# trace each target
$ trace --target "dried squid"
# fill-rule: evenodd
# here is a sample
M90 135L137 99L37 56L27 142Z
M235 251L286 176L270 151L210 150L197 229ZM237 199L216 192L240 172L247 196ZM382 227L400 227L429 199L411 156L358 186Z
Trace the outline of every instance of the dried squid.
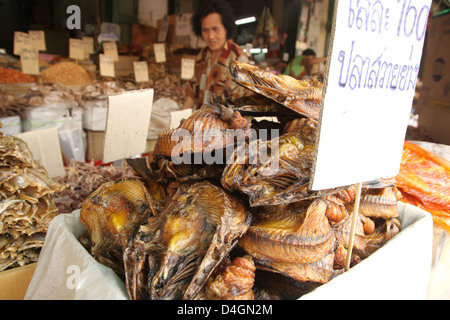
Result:
M157 209L158 201L164 201L164 199L155 199L149 192L145 184L137 178L123 178L115 181L105 183L92 193L83 203L80 213L80 221L86 229L87 239L83 240L90 246L90 251L94 258L105 265L109 266L119 274L123 274L123 259L122 261L123 248L127 245L128 241L134 237L140 225L150 216L158 214Z
M236 61L234 61L231 67L231 73L235 82L248 89L256 93L273 100L302 115L308 117L318 120L319 116L321 99L322 99L323 75L314 76L304 80L298 80L289 76L283 75L276 75L271 72L263 70L256 66Z
M194 299L205 284L208 278L220 262L236 244L238 239L247 229L250 222L250 217L242 201L229 195L221 188L205 181L192 184L182 184L159 216L149 218L148 222L143 224L132 244L126 248L124 255L127 290L131 299Z

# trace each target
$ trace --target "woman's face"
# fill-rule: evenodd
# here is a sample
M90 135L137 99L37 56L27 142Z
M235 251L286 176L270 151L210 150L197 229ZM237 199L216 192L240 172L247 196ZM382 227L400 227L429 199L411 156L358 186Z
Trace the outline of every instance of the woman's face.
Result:
M216 13L211 13L204 18L201 22L202 32L202 36L205 41L207 45L213 52L216 51L221 50L224 46L227 39L227 32L223 24L222 25L222 20L220 14Z

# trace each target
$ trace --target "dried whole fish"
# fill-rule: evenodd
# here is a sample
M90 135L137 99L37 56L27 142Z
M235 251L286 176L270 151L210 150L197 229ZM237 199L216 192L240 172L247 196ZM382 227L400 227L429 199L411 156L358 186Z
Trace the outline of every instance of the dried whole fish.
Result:
M366 189L362 190L360 202L359 207L359 212L364 215L368 217L375 217L373 218L381 217L387 219L399 216L398 215L398 208L397 210L398 201L403 197L396 187L385 187L387 188L375 189Z
M254 140L250 141L249 145L237 146L231 159L234 161L226 166L221 181L223 186L229 190L238 190L248 195L251 206L272 205L282 204L317 197L323 196L337 192L348 187L315 191L309 188L312 167L314 159L317 122L309 118L304 118L298 131L291 132L267 141Z
M139 227L149 216L157 214L154 201L143 182L135 178L123 178L115 181L105 183L92 193L83 203L80 213L80 220L85 228L91 244L90 251L94 258L100 262L111 267L119 273L123 274L122 250L127 244L129 240L133 239Z
M50 221L59 213L52 198L55 192L63 190L64 186L49 178L46 171L39 163L34 161L26 143L17 137L4 136L0 134L0 264L0 272L11 268L23 266L37 261Z
M220 105L205 105L197 110L181 123L179 127L175 129L171 129L160 132L153 152L154 156L163 156L167 157L180 156L185 152L188 153L205 152L203 151L211 152L215 149L222 148L234 144L234 138L245 137L250 134L250 121L242 117L240 114L227 107Z
M191 185L182 184L170 200L163 212L158 216L149 218L146 224L142 225L132 244L125 249L124 256L126 275L127 290L131 299L194 299L198 293L202 289L208 278L220 262L236 244L239 237L247 230L250 220L242 201L227 194L223 189L206 181L202 181Z
M247 255L243 257L236 257L232 262L226 261L219 267L224 270L219 272L215 277L210 277L207 283L196 299L203 300L253 300L254 298L253 287L255 279L255 272L256 268L251 257Z
M282 206L259 207L253 218L250 228L239 241L239 246L253 257L257 265L261 265L266 269L288 275L302 281L312 281L324 283L328 281L333 273L332 265L319 271L313 269L317 265L320 269L330 264L329 260L333 261L336 242L336 237L330 225L326 216L327 203L319 198L310 203L305 201Z
M323 75L318 75L302 80L298 80L286 75L276 75L271 72L263 70L256 66L236 61L234 61L231 67L231 73L235 82L252 91L273 100L302 115L308 117L318 120L322 96L323 80Z

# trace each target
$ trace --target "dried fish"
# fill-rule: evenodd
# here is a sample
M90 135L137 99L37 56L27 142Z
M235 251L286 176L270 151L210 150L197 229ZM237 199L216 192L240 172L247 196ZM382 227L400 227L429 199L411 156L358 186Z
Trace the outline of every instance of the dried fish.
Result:
M239 246L252 256L258 266L262 265L264 269L284 274L301 281L312 281L324 283L328 281L333 274L332 262L334 258L334 251L336 243L336 237L330 225L326 216L327 203L319 198L310 203L305 201L283 206L260 207L254 215L250 228L239 241ZM315 271L315 267L320 268Z
M287 133L277 138L267 141L253 140L248 145L238 146L231 158L234 161L226 166L221 180L224 187L229 190L237 190L247 194L251 206L274 205L298 201L311 198L323 196L337 192L348 187L315 191L309 188L312 167L314 159L317 122L309 118L304 118L299 130Z
M286 75L276 75L268 71L263 70L256 66L236 61L234 61L231 67L231 71L234 81L244 87L256 93L271 99L304 116L314 118L316 121L319 117L320 103L322 98L323 76L319 75L302 80L298 80Z
M250 222L245 207L241 201L227 194L224 190L206 181L202 181L191 185L183 184L171 199L165 209L159 216L151 217L147 223L141 226L140 231L131 245L126 248L124 255L127 289L131 298L136 299L148 298L153 299L193 299L203 287L209 276L221 261L237 243L237 239L246 231ZM148 278L142 275L143 269Z
M122 250L127 244L129 240L133 239L139 227L149 216L158 214L154 204L154 200L143 182L136 178L123 178L115 181L105 183L90 195L84 202L80 212L80 220L85 228L90 240L91 246L90 251L94 258L106 265L110 266L119 273L123 274Z

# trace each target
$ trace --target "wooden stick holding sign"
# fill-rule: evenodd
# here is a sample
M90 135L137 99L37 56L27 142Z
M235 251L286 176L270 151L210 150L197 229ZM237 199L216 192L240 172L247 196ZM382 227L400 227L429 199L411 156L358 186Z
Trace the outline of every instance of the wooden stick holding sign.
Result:
M382 1L336 1L331 42L323 91L316 152L310 189L318 190L358 184L358 193L355 202L350 240L353 241L358 210L362 182L394 177L399 173L405 135L412 106L421 59L431 0L401 0L395 1L386 0ZM353 248L349 245L346 265L347 271Z

